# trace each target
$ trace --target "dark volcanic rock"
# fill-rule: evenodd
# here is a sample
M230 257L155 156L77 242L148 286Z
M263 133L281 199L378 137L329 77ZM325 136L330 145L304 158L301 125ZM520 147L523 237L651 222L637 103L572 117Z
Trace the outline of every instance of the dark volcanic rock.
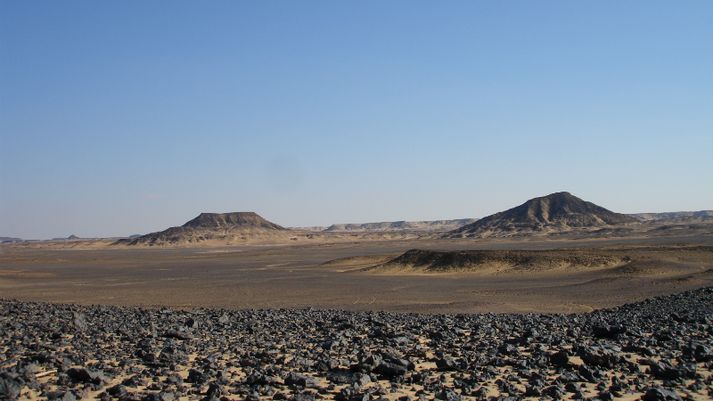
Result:
M109 380L104 374L103 372L85 368L72 368L67 371L68 377L72 380L76 382L85 383L89 383L98 385L107 383Z
M414 369L414 364L407 359L401 358L388 354L383 354L381 360L373 370L374 372L383 376L391 378L403 375L410 370Z
M285 379L284 381L286 385L294 387L296 386L303 387L319 387L319 382L315 379L308 376L294 373L290 373Z
M579 315L513 314L431 315L320 310L240 310L198 309L193 311L47 304L0 300L0 399L15 400L39 395L41 399L60 400L87 399L95 391L103 401L246 400L316 400L373 401L391 399L402 401L431 400L456 401L464 399L516 400L524 397L604 401L629 396L645 400L709 399L713 395L711 346L713 334L713 289L707 288Z
M73 312L73 324L77 331L84 331L88 329L88 324L87 324L85 315L81 313Z
M600 326L595 326L593 329L593 336L597 338L618 339L622 335L626 333L626 329L621 325L604 325Z
M652 373L656 378L664 380L696 379L696 366L692 364L683 364L676 366L671 365L668 361L662 361L658 363L651 363L651 369Z
M560 350L554 353L549 356L549 360L552 365L562 368L567 367L570 365L569 357L569 353L564 350Z
M681 401L681 399L675 391L669 390L659 387L657 387L648 389L642 398L643 401Z
M21 387L21 383L9 378L0 376L0 399L15 400L19 397Z

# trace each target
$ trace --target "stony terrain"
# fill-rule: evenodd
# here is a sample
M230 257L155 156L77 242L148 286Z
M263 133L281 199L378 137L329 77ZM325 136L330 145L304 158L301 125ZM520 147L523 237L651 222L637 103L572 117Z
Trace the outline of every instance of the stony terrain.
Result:
M324 310L246 310L200 309L190 310L150 309L34 303L7 300L0 302L0 400L41 399L72 401L76 399L127 400L336 400L417 400L619 399L655 401L687 399L700 400L713 398L713 288L706 288L585 314L566 315L508 314L430 315Z

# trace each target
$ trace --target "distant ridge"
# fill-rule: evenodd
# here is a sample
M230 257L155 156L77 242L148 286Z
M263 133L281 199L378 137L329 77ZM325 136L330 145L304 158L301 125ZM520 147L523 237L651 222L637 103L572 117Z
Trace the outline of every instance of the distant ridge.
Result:
M663 212L659 213L645 213L627 214L630 216L643 222L678 222L701 221L706 221L713 220L713 210L702 210L698 211Z
M531 199L519 206L486 217L475 222L449 232L444 235L449 238L470 237L476 238L497 237L506 237L520 235L571 231L577 229L601 228L607 226L637 223L637 219L627 215L616 213L590 202L585 201L567 192L558 192L545 196Z
M403 231L422 231L426 232L447 231L458 228L476 221L477 219L467 218L465 219L439 220L425 221L408 221L380 222L356 224L334 224L323 230L326 232L380 232Z
M132 245L146 245L150 246L159 245L178 245L195 244L208 241L222 241L228 243L235 241L246 241L266 239L285 236L284 232L291 231L265 219L254 212L233 212L229 213L203 213L179 227L172 227L162 231L116 241L115 244Z
M66 237L59 237L53 238L50 240L57 241L69 241L81 239L77 236L73 234Z

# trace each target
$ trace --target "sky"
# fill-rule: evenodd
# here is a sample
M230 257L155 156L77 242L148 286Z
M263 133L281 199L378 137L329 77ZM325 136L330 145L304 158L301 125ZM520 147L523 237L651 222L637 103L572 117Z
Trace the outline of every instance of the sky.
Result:
M305 226L382 221L480 217L521 204L531 198L563 190L615 211L627 213L713 209L713 1L308 1L11 1L0 1L0 235L27 238L121 236L156 231L183 223L201 212L254 211L283 226Z

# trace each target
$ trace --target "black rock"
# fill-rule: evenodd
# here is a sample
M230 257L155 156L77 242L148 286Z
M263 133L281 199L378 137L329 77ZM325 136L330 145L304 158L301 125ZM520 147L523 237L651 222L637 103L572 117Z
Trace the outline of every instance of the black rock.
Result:
M284 381L287 386L294 387L310 387L315 388L320 386L318 380L308 376L295 373L289 373Z
M435 398L439 400L450 401L459 401L463 398L461 396L451 389L446 388L437 393L436 392Z
M383 359L376 367L373 371L376 373L385 377L392 378L396 376L401 376L405 374L410 370L415 368L414 364L408 360L385 354L387 355L382 355Z
M175 401L176 397L173 393L169 392L164 392L162 391L158 393L150 393L146 395L142 398L142 401Z
M689 356L697 362L707 362L713 360L713 348L710 346L698 343L699 344L693 344L683 347L683 354Z
M517 354L518 350L517 349L514 345L510 344L504 344L497 348L497 350L499 355L513 355Z
M86 320L86 318L84 314L77 312L73 312L73 320L72 320L74 327L77 331L84 331L88 329L88 324Z
M669 363L665 361L659 361L661 362L651 364L651 372L656 379L667 380L694 379L696 378L696 366L693 364L681 364L677 366L673 366Z
M199 325L197 321L192 317L189 317L185 320L184 325L185 327L191 329L195 329L199 327Z
M560 399L564 396L565 392L565 389L561 386L557 385L553 385L545 388L541 391L542 395L545 395L550 397L554 399Z
M713 333L713 287L582 314L485 314L437 315L319 310L183 310L49 304L0 300L0 400L16 400L24 391L41 393L44 398L84 399L108 383L107 375L122 379L96 397L103 401L166 401L203 398L207 401L286 399L306 400L338 398L342 401L380 401L397 398L399 393L409 392L413 401L453 401L463 397L486 400L496 384L493 401L515 400L523 398L590 400L616 399L636 391L657 401L713 397L712 381L713 361L709 339ZM91 323L79 330L73 322L74 317ZM434 361L437 369L414 368ZM575 365L573 355L580 357L584 363ZM654 382L666 387L648 388ZM183 370L189 369L185 385ZM676 322L670 316L679 312ZM638 366L648 365L646 373Z
M542 393L542 388L538 386L526 385L526 390L524 394L525 397L539 397Z
M599 400L604 401L613 401L614 399L614 397L612 393L607 391L600 391L598 395Z
M440 358L436 360L436 365L439 370L444 371L449 371L458 370L458 365L457 361L453 358L448 356L444 356L443 358Z
M162 337L178 339L183 340L188 340L192 338L191 334L185 331L172 329L173 330L168 330L162 334Z
M187 377L186 382L194 384L201 384L206 383L207 379L206 375L202 372L196 369L190 369Z
M105 376L103 372L91 369L85 368L71 368L66 372L69 378L75 382L84 383L89 383L97 385L101 385L109 382L109 379Z
M626 333L626 328L621 325L603 325L599 326L595 326L592 331L594 337L598 338L615 339L613 340L619 339L620 336Z
M565 383L579 382L583 381L581 376L574 372L568 371L564 371L556 380L557 382L561 383Z
M313 401L315 400L315 396L310 393L306 393L302 392L304 393L299 393L295 394L292 398L293 401Z
M75 401L78 399L77 398L73 392L69 391L60 391L56 392L50 392L46 394L47 398L48 401Z
M7 400L16 400L19 396L21 389L21 385L13 379L2 377L0 375L0 399Z
M208 400L215 399L219 399L222 394L223 394L223 390L221 386L216 383L211 383L208 388L205 399Z
M583 361L587 364L601 367L611 369L617 366L622 361L622 357L616 354L615 352L603 347L582 347L578 350L578 354Z
M369 375L361 373L355 373L352 378L351 383L360 386L366 386L367 384L371 383L371 379Z
M568 367L570 363L569 360L569 356L568 352L564 350L561 350L549 356L549 360L551 364L557 367L562 368Z
M114 397L118 398L127 394L128 392L127 387L121 384L119 384L108 388L106 391L108 393Z
M369 397L368 393L358 391L351 387L346 387L339 392L335 397L335 401L369 401Z
M656 387L652 388L649 388L643 396L641 401L681 401L681 397L675 392L671 390L665 389L661 387Z

